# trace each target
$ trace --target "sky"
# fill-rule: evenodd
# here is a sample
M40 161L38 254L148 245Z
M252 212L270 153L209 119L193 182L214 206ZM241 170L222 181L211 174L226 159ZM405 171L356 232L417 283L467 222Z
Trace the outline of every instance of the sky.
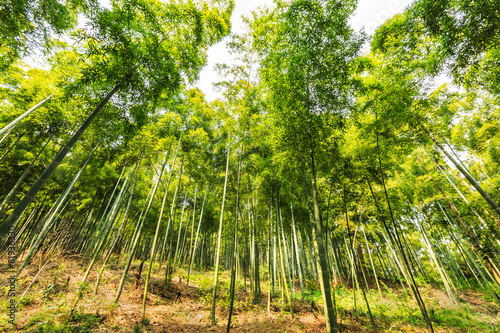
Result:
M358 31L364 28L365 32L369 35L373 35L377 27L381 25L384 21L396 14L401 13L413 0L358 0L358 7L350 21L351 26ZM212 84L223 80L214 70L215 63L224 63L229 64L233 62L233 56L230 55L226 47L226 40L223 40L208 50L208 65L201 71L199 81L194 85L200 88L206 96L207 100L212 101L222 96L220 92L215 91ZM235 0L235 6L231 20L232 26L232 32L238 34L243 32L243 22L241 18L242 15L247 16L254 10L261 6L265 6L272 7L273 0Z

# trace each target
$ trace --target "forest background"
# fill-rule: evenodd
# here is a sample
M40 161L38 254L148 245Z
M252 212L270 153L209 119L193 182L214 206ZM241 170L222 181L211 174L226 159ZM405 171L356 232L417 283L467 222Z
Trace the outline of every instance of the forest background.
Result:
M97 294L108 265L113 262L120 267L113 304L117 304L131 277L130 267L144 267L141 325L146 325L149 289L160 281L167 291L173 276L185 270L188 285L192 272L214 271L210 283L210 323L215 326L217 305L226 310L229 330L238 282L248 293L247 301L294 313L294 304L316 290L327 332L338 331L347 311L342 302L347 297L371 330L391 328L383 309L369 305L384 299L393 287L403 290L409 317L430 331L449 324L423 291L428 284L442 290L455 309L467 308L463 293L468 290L480 291L487 302L500 303L500 207L500 146L499 121L500 5L498 1L418 0L382 23L372 35L349 24L358 2L326 0L275 1L272 7L260 7L243 19L244 29L231 35L231 16L235 7L234 1L194 1L116 0L104 6L96 0L3 1L0 15L0 228L5 264L16 262L12 273L26 292L17 302L18 310L34 304L36 297L21 302L35 280L25 269L41 270L57 255L76 258L82 272L65 324L72 323L91 282ZM224 40L235 62L217 64L219 97L209 101L195 85L207 63L208 48ZM476 316L463 325L478 325L476 329L495 329L499 318L492 315L487 325ZM219 283L220 273L229 270L228 285ZM40 68L29 67L36 55ZM53 287L63 285L55 276ZM16 245L13 255L7 248Z

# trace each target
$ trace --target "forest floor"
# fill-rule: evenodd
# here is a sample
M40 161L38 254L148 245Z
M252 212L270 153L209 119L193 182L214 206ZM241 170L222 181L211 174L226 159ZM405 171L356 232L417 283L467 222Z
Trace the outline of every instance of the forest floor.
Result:
M146 321L140 325L146 268L145 264L138 289L134 289L134 281L140 262L136 261L131 268L122 294L117 305L112 303L121 277L123 264L116 258L110 261L103 275L98 293L94 294L97 264L86 283L80 283L85 267L75 258L58 255L41 264L39 257L19 275L16 286L16 301L18 305L15 327L7 322L8 288L7 280L11 273L6 272L6 259L2 258L0 265L1 286L5 295L1 298L0 331L11 332L216 332L226 332L229 303L229 272L221 272L220 285L217 301L217 326L210 326L211 295L213 272L194 272L190 278L190 286L186 285L187 271L181 268L173 276L167 289L164 282L165 268L160 269L155 263L147 300ZM377 327L374 329L370 321L365 302L359 290L355 293L345 288L337 288L335 292L340 332L428 332L417 305L408 292L399 286L382 284L383 298L379 296L376 286L366 294ZM262 290L264 298L260 304L254 304L249 300L248 285L245 291L243 282L237 282L231 332L265 333L270 332L325 332L324 316L320 314L321 294L314 282L308 281L309 290L304 295L304 300L294 300L292 314L289 307L282 306L281 297L272 300L269 313L267 309L267 289ZM420 291L433 322L435 332L500 332L500 309L485 292L471 289L457 291L457 304L452 303L444 292L435 285L420 283ZM295 297L300 298L300 289L297 285ZM261 283L264 289L267 283Z

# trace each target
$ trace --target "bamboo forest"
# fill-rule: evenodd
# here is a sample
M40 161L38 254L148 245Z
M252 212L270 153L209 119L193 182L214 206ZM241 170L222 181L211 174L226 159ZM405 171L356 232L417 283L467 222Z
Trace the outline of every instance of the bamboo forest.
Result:
M500 332L500 0L410 0L371 30L353 27L353 17L370 2L353 0L270 0L240 15L237 8L252 1L212 0L0 0L0 262L1 292L0 332ZM210 79L218 97L211 99L198 84L206 67L218 74ZM219 45L225 46L232 61L219 57L209 66L210 49Z

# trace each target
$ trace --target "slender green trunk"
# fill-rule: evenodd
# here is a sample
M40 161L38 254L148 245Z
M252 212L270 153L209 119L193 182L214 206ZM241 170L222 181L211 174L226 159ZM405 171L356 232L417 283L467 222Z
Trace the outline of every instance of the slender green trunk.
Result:
M250 197L247 200L247 204L248 210L247 208L248 218L248 243L249 241L248 248L249 255L248 268L249 271L250 285L249 295L253 300L255 304L255 294L256 286L254 281L255 273L255 248L254 243L255 239L252 217L252 212L253 212L250 208ZM249 195L252 195L251 190ZM248 183L249 185L249 178Z
M424 303L412 274L411 269L403 249L401 241L399 238L398 227L394 218L385 182L384 172L383 172L380 154L379 139L379 135L376 131L376 144L377 148L378 164L385 196L387 204L391 219L393 223L394 228L396 237L395 240L392 239L389 228L386 224L382 214L381 213L381 217L385 227L388 234L394 242L394 244L398 247L408 274L410 278L409 283L414 295L417 302L418 303L424 319L429 327L431 333L434 333L432 323L429 317ZM371 184L370 189L371 191Z
M469 182L481 195L497 214L500 216L500 208L496 202L492 200L490 196L486 193L476 180L463 168L461 164L457 162L453 156L451 156L431 132L427 128L420 120L418 117L415 117L420 126L427 134L433 141L436 145L447 157L457 168L462 174ZM411 112L409 108L407 109Z
M54 96L52 95L51 95L46 98L25 112L9 124L0 130L0 136L7 132L7 131L11 131L20 121L29 115L34 111L45 104L47 102Z
M436 181L433 181L448 203L460 225L463 229L467 235L471 243L472 247L475 251L480 253L484 259L488 268L493 276L498 285L500 285L500 272L498 271L493 263L489 249L482 247L477 238L472 232L468 226L463 220L461 216L456 207Z
M99 104L96 108L81 126L79 129L68 142L59 152L54 159L26 194L19 204L16 206L14 210L4 222L0 226L0 237L4 237L8 232L9 228L14 225L26 209L36 195L48 179L60 164L64 158L88 127L101 110L109 100L120 88L124 82L124 79L115 86Z
M478 283L481 287L481 288L485 288L481 282L478 277L476 273L472 268L469 263L469 260L466 255L464 250L457 239L454 235L452 230L449 230L449 234L451 238L454 242L459 250L460 253L469 270L473 275ZM452 225L448 218L444 212L442 209L445 220L448 220L449 225Z
M161 270L161 266L163 262L166 243L167 242L169 229L172 217L172 211L175 200L176 200L177 188L176 189L173 200L172 204L172 208L169 212L169 219L168 221L163 243L160 255L160 260L159 267ZM167 187L168 189L173 175L173 171L175 166L175 163L180 145L181 140L182 136L182 131L180 137L178 144L173 160L172 165L172 167L169 173L169 178L167 183ZM163 206L166 201L167 196L169 191L165 191L164 197L162 203L161 216L163 212Z
M128 183L128 176L127 176L118 195L117 196L111 210L107 216L104 223L105 227L99 241L96 246L96 248L93 252L93 255L90 263L82 279L82 282L85 282L102 249L103 252L109 240L108 236L116 220L117 215L121 206L123 198L123 194Z
M185 211L186 205L183 205L181 213L181 217L179 225L178 236L176 244L176 247L174 255L173 265L173 269L175 272L175 268L177 263L178 253L180 242L182 229L182 225L184 217L184 213ZM184 197L185 199L187 195L187 191L186 190Z
M234 303L234 297L236 274L236 261L238 257L237 249L238 235L238 223L239 203L240 185L241 175L242 155L243 147L241 147L240 156L240 160L238 166L238 172L237 189L236 196L235 213L234 228L233 251L233 255L231 271L230 294L230 303L228 321L226 332L229 333L230 329L233 309Z
M11 127L1 138L0 140L0 144L7 138L9 134L13 131L14 127Z
M363 233L368 254L369 254L369 257L372 269L375 279L379 293L380 298L382 298L382 294L376 271L376 270L372 257L371 252L369 248L368 241L365 232L363 228Z
M468 248L464 248L465 252L477 271L479 273L488 289L498 305L500 305L500 298L498 295L494 290L491 285L484 273L483 269L478 265L477 260L474 259L473 254L470 253L467 249Z
M115 239L105 259L100 271L97 279L95 288L94 293L97 294L101 278L108 261L110 258L117 244L122 231L125 224L128 213L131 203L133 195L134 194L138 171L141 164L144 151L143 151L140 159L138 163L135 171L134 180L132 186L131 191L125 212L123 216L121 225L115 237Z
M197 230L195 238L194 245L192 251L190 255L190 261L188 271L187 282L187 286L189 286L190 273L191 273L194 257L197 247L198 238L202 219L204 209L206 200L206 198L208 191L208 185L205 193L199 219Z
M0 163L8 154L16 145L25 134L25 132L23 132L23 133L19 135L15 141L4 153L0 158Z
M134 257L139 241L142 231L144 219L141 218L138 222L138 227L133 239L128 259L123 272L115 298L113 302L118 304L118 301L121 295L126 277L130 268L131 263Z
M314 213L314 219L315 223L314 225L316 233L316 241L318 249L318 253L319 261L318 270L324 304L327 333L333 332L337 332L338 328L337 329L336 313L334 305L335 301L334 296L332 302L332 293L330 287L330 283L327 260L326 255L323 237L323 229L319 205L318 193L316 185L316 173L313 148L310 119L308 119L309 152L310 158L311 178Z
M153 200L157 191L159 185L161 181L161 175L152 187L151 195L148 202L143 214L138 223L138 227L136 232L136 236L132 244L132 247L130 251L130 255L124 270L116 296L113 303L117 303L121 294L126 277L138 245L144 224ZM167 161L166 158L162 166L162 174Z
M83 258L83 261L86 261L89 255L95 254L95 249L96 247L102 239L102 235L105 230L106 226L107 218L109 215L108 209L113 201L114 195L117 189L124 172L125 168L124 167L113 189L112 193L104 210L96 226L96 232L93 236L88 247L87 247L85 255Z
M142 312L142 320L144 323L146 312L146 305L147 295L149 283L152 267L154 260L154 255L157 241L159 233L161 223L161 219L165 202L163 199L160 215L157 224L154 238L150 253L148 272L146 276L143 301ZM170 152L170 147L163 163L162 168L159 175L157 184L159 184L163 175L164 170L167 163ZM167 193L168 191L168 185L164 192ZM165 194L164 198L167 196ZM173 164L172 167L173 169Z
M82 167L77 173L62 195L60 197L54 206L54 208L49 214L43 223L45 223L35 242L32 246L29 252L21 265L17 271L15 276L17 277L24 268L30 261L33 256L38 250L40 246L42 241L52 226L54 218L55 218L65 200L68 198L70 192L90 161L94 153L97 149L99 145L98 144L87 159Z
M285 262L285 266L286 270L288 273L288 277L290 285L290 289L285 289L290 291L290 296L289 298L290 308L293 315L292 301L295 297L294 293L294 289L292 275L292 268L290 267L289 260L289 256L287 250L287 244L284 232L282 217L279 199L279 195L277 194L278 200L277 198L278 207L277 211L278 211L279 218L278 222L279 224L279 228L281 232L284 256L283 257L283 261ZM286 278L285 281L286 283Z
M254 271L254 301L259 303L262 298L260 284L260 258L259 244L261 244L260 239L260 231L259 233L258 242L254 239L256 238L255 234L258 229L257 229L255 221L256 217L255 215L254 204L253 192L252 191L251 206L252 212L251 216L252 230L252 235L253 239L252 242L253 246L254 266L253 265Z
M168 192L172 177L179 148L180 148L180 144L182 136L182 132L181 132L176 151L174 155L173 159L169 173L169 177L167 183L166 189L165 190L159 217L158 224L161 220L163 215L164 208L168 194ZM170 214L169 219L169 220L164 238L163 244L160 253L159 268L161 269L166 241L168 237L168 229L170 222L171 216Z
M280 260L280 280L282 283L281 287L282 297L282 302L285 303L285 301L283 298L283 294L286 296L288 304L291 310L293 309L292 305L292 301L289 288L286 274L285 269L285 262L286 258L283 249L285 245L284 245L282 240L279 234L280 230L279 223L277 219L276 224L275 232L279 235L277 236L278 240L278 248Z
M358 252L355 247L355 242L358 228L357 225L353 237L351 237L350 226L347 210L347 206L346 191L345 184L343 184L343 196L344 210L346 222L351 249L352 257L351 255L352 260L353 284L355 279L356 285L360 286L359 285L357 277L357 272L361 271L364 279L366 289L369 290L369 285L367 279L366 265L364 267L364 260L361 260L362 251L358 244ZM360 288L370 317L371 324L375 330L376 326L374 321L366 294L364 288ZM357 257L355 256L356 251L359 254ZM358 267L361 266L361 269Z
M452 303L456 306L457 302L453 293L451 289L455 289L451 281L444 270L441 266L434 251L422 224L417 220L415 220L415 223L422 236L423 242L426 247L428 253L431 260L435 265L440 275L444 285L449 298Z
M184 262L189 264L188 258L190 258L191 257L193 242L194 226L196 214L197 192L197 186L198 188L197 184L195 188L194 202L192 219L190 235L189 242L189 246L186 250L185 253L186 257L184 258Z
M212 326L216 325L215 311L217 290L218 284L218 279L219 263L221 247L222 230L223 224L224 208L226 192L228 175L229 161L229 147L227 153L227 159L225 177L224 187L223 194L221 211L219 227L218 233L216 255L215 262L215 266L214 283L212 300L211 315L211 324Z
M272 272L270 264L271 250L271 242L270 233L268 233L267 242L267 258L268 278L268 288L267 307L267 313L270 314L270 310L271 296L272 290L271 285L272 287L271 278L271 272Z
M301 298L304 299L304 291L303 278L301 264L301 259L299 253L299 247L297 238L297 234L296 230L295 221L292 204L291 203L292 224L293 236L294 245L293 247L295 251L297 265L297 269L299 277L299 282L301 293Z
M52 136L45 144L42 149L38 152L37 156L33 159L29 166L27 167L22 175L14 186L9 192L0 205L0 220L2 216L3 218L4 210L7 205L17 192L22 184L22 183L34 165L34 164L38 159L41 154L45 149L49 143L52 139Z
M170 248L168 252L166 273L165 274L165 283L169 282L170 271L172 267L171 266L170 258L172 253L172 245L174 233L174 229L176 213L177 205L177 194L181 187L181 183L183 170L183 159L181 162L179 174L178 181L172 202L169 219L167 226L166 236L167 235L171 225L172 227L172 232L170 238ZM173 215L171 214L173 210Z

